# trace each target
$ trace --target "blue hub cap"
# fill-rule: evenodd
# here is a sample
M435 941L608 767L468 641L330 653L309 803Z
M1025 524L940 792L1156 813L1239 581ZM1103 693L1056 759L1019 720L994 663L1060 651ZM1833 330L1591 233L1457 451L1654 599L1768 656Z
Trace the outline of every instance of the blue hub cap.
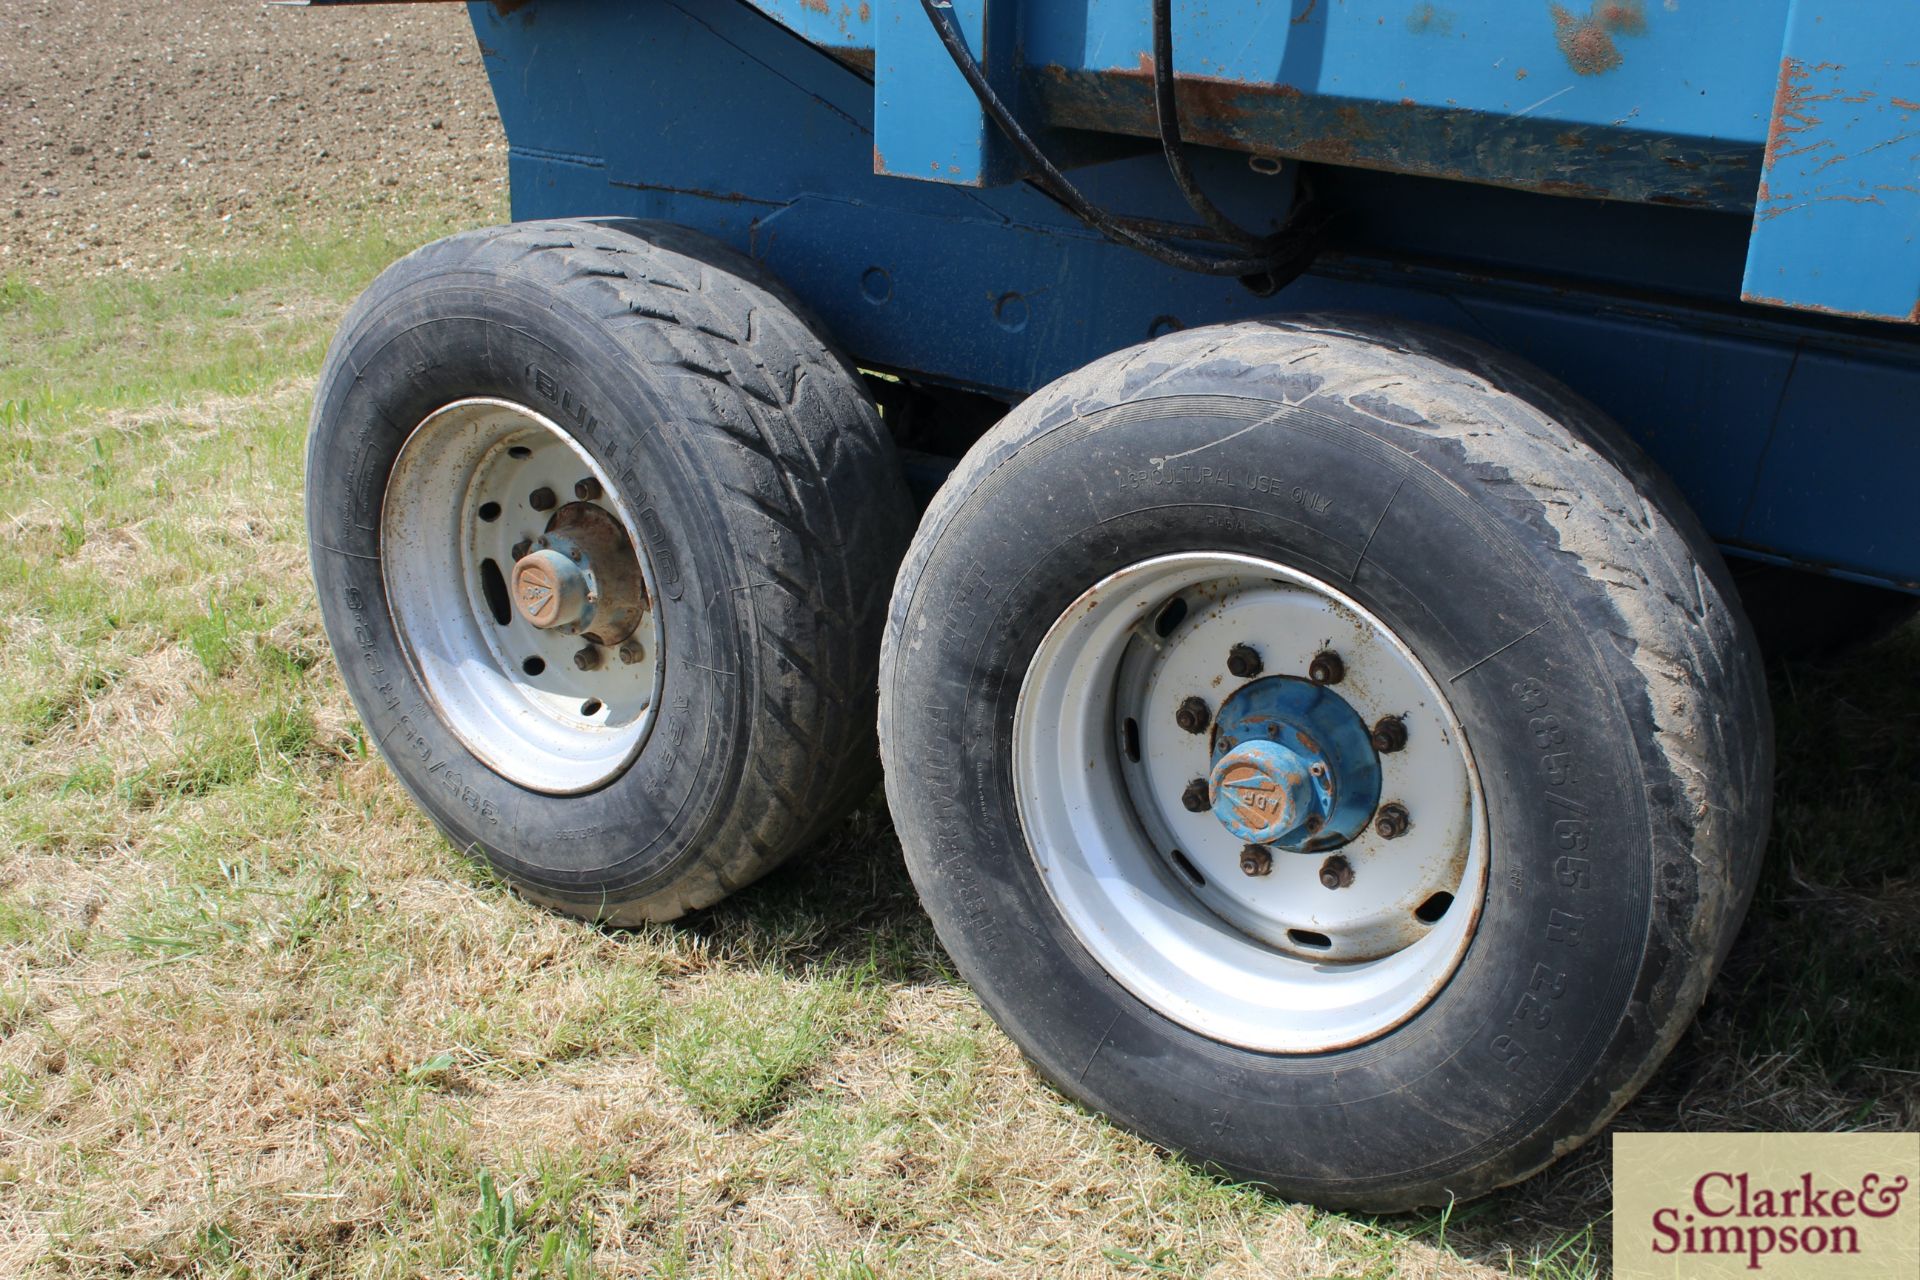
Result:
M1380 799L1380 763L1362 719L1344 699L1325 687L1298 678L1277 676L1255 680L1239 689L1223 704L1215 721L1209 783L1213 815L1235 836L1245 842L1314 853L1347 843L1365 827Z

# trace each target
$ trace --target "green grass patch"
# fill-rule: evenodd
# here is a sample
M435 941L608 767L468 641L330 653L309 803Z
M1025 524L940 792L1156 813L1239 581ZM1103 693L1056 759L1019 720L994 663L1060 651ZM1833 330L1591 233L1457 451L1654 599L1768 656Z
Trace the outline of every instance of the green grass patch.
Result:
M786 1102L804 1074L854 1025L863 1004L857 978L838 975L804 979L750 971L711 985L665 1012L656 1051L663 1070L684 1092L691 1103L716 1124L727 1126L758 1121Z

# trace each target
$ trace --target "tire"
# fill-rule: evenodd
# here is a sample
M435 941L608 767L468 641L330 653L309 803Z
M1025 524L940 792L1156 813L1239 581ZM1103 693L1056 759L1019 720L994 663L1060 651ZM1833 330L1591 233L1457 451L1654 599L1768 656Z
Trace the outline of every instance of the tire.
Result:
M1729 568L1764 655L1774 662L1823 662L1837 660L1886 638L1920 615L1920 596L1753 560L1735 560Z
M990 1012L1056 1088L1142 1135L1215 1169L1327 1207L1387 1211L1475 1196L1524 1178L1594 1134L1643 1084L1693 1016L1746 908L1767 834L1772 759L1770 714L1756 653L1721 560L1667 481L1593 408L1514 359L1436 330L1349 317L1299 317L1185 331L1112 355L1057 381L1017 408L970 452L925 517L896 583L882 663L881 732L890 803L913 878L946 948ZM1296 853L1234 865L1190 849L1103 900L1084 864L1112 849L1151 849L1151 799L1060 808L1032 786L1057 741L1064 787L1182 748L1171 700L1143 702L1121 732L1049 728L1049 689L1126 687L1129 658L1052 660L1142 573L1200 555L1256 558L1273 585L1243 577L1176 613L1149 592L1133 599L1175 661L1184 635L1231 615L1228 592L1324 594L1331 619L1371 618L1397 648L1376 660L1426 672L1457 720L1487 858L1442 917L1465 922L1448 969L1355 1035L1342 1007L1235 1021L1240 979L1214 979L1209 964L1266 965L1292 982L1361 981L1372 969L1276 958L1215 911L1150 916L1184 930L1196 918L1220 947L1156 987L1150 946L1115 943L1137 903L1293 875ZM1377 822L1347 844L1360 876L1398 874ZM1230 697L1198 743L1223 741ZM1089 901L1114 903L1112 917L1071 916ZM1371 696L1349 675L1343 698ZM1141 652L1141 622L1120 643ZM1319 885L1342 891L1330 861Z
M326 629L358 711L400 780L454 842L480 854L530 900L612 925L677 918L751 881L809 842L872 790L879 775L873 724L884 595L911 531L911 511L891 444L858 378L753 264L685 229L629 221L528 223L455 235L424 247L387 270L351 309L328 354L315 396L307 463L310 554ZM474 584L463 578L493 529L457 530L435 551L441 501L547 545L565 512L594 526L588 565L601 620L616 596L633 607L585 631L542 630L519 605L521 543ZM551 514L557 489L472 507L474 485L512 472L512 456L582 474L575 500ZM577 647L576 672L545 662L537 681L509 652L534 643ZM495 440L479 462L460 452L466 439ZM587 696L601 678L622 698Z

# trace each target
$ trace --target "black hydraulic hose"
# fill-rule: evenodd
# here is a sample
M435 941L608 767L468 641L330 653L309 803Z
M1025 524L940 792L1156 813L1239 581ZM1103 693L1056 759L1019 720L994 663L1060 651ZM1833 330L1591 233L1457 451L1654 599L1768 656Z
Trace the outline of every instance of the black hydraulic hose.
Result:
M1231 220L1201 191L1188 163L1181 136L1175 92L1171 0L1152 0L1153 82L1158 129L1167 164L1177 186L1191 208L1222 241L1273 254L1275 246L1270 238L1243 229Z
M1179 269L1219 276L1272 276L1274 289L1296 277L1312 260L1306 246L1296 246L1286 252L1245 257L1215 258L1196 254L1135 231L1087 199L1040 150L989 83L977 60L972 56L952 16L950 0L920 0L944 47L991 119L1027 163L1040 174L1040 183L1083 221L1112 240Z

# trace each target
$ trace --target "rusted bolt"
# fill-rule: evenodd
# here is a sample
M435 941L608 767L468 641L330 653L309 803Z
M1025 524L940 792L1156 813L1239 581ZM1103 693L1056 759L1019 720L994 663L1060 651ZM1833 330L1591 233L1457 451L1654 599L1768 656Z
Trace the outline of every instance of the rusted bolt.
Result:
M532 551L532 544L530 540L522 539L515 543L511 550L511 557L516 561L524 558Z
M1231 646L1227 659L1228 672L1237 678L1250 678L1258 676L1262 671L1264 666L1262 658L1256 650L1243 642Z
M1177 724L1184 730L1193 734L1204 733L1211 721L1211 711L1207 703L1199 696L1189 696L1181 702L1176 710L1175 717Z
M590 671L597 670L602 664L602 657L599 649L592 645L587 645L575 652L573 661L576 668L582 671Z
M1272 855L1268 849L1260 845L1248 844L1243 849L1239 864L1242 873L1251 877L1265 876L1270 874L1272 867Z
M577 499L584 501L597 501L602 495L603 491L601 483L597 478L587 477L577 482L574 487L574 492Z
M1405 834L1411 827L1410 815L1404 805L1390 802L1379 807L1374 826L1378 835L1385 839L1395 839Z
M1207 810L1210 804L1210 790L1206 779L1196 778L1188 783L1181 796L1182 805L1188 811L1198 813Z
M552 489L544 486L533 491L528 498L529 504L534 510L543 512L553 509L557 503L557 499Z
M1398 716L1388 716L1380 719L1372 729L1371 740L1376 751L1384 754L1400 751L1406 746L1408 739L1408 731L1403 719Z
M1317 653L1311 661L1308 672L1310 680L1314 683L1324 685L1338 684L1344 679L1345 673L1344 663L1339 654L1330 650Z
M1331 890L1342 889L1351 886L1354 880L1354 871L1348 860L1342 855L1337 854L1327 858L1319 871L1319 880L1324 887Z
M622 664L633 665L645 660L645 647L637 640L630 639L619 647L618 655Z

